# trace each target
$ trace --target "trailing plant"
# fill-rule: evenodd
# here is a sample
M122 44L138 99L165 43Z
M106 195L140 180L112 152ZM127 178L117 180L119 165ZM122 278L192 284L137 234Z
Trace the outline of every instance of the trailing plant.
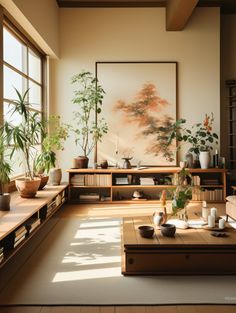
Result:
M75 84L78 88L74 93L73 103L78 105L78 111L74 112L74 119L76 126L71 128L75 135L75 143L81 147L84 157L88 157L98 141L101 141L102 136L106 133L108 129L107 124L103 118L97 118L101 111L103 96L105 92L101 86L96 78L94 78L91 72L82 71L81 73L73 76L72 79L72 84Z
M68 137L68 132L69 126L66 124L61 122L61 119L59 115L51 115L49 120L44 122L44 125L42 135L42 150L36 158L35 163L35 168L38 173L42 172L48 173L51 168L56 167L56 151L63 150L65 141Z

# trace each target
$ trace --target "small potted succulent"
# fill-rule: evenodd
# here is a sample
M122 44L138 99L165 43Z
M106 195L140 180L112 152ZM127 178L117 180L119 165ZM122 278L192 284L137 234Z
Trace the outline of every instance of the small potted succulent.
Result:
M74 114L74 118L75 126L70 128L75 135L75 142L81 149L83 154L74 160L74 167L83 168L88 168L88 157L95 147L98 141L101 141L102 136L108 131L107 124L103 118L99 119L97 117L101 112L103 96L105 93L101 86L99 84L97 79L93 76L91 72L82 71L81 73L73 76L72 79L72 84L78 85L78 89L74 91L74 97L72 101L78 106L78 110Z

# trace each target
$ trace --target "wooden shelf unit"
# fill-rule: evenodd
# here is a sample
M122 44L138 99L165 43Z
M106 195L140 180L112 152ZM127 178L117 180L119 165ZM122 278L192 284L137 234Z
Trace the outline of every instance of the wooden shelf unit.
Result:
M21 198L18 192L13 192L11 195L11 207L10 211L0 211L0 252L3 247L3 257L0 257L0 268L14 255L19 251L19 250L44 224L63 204L67 198L67 190L68 184L63 184L59 186L47 186L42 190L37 192L37 197L30 199ZM26 232L20 239L18 245L17 239L17 235L21 230L22 228L23 234L25 228ZM34 229L32 226L34 223Z
M86 169L67 169L69 176L68 199L71 202L94 203L102 202L111 203L143 203L149 201L155 202L159 201L161 193L163 189L171 190L175 188L175 187L172 183L173 174L180 171L180 167L149 167L151 168L138 169L134 168L130 169L119 169L115 168L101 169L94 169L90 168ZM194 194L193 201L224 202L226 195L226 169L212 168L206 169L192 168L188 170L194 176L199 176L200 184L201 194ZM132 196L135 189L144 192L144 199L136 200L132 200ZM106 181L105 185L94 184L87 186L88 181L93 184L93 178L95 181L98 174L99 178L104 175L100 181ZM142 185L140 182L140 178L154 179L153 184L147 185ZM120 182L126 182L117 184L117 179L121 179ZM215 183L209 184L212 179Z
M226 85L227 91L228 112L228 156L229 170L233 171L234 173L236 170L236 123L235 125L236 119L236 85L232 84L234 85Z

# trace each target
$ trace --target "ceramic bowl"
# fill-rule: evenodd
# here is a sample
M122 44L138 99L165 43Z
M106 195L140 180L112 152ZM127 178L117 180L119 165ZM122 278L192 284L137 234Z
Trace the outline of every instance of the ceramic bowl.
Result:
M139 226L139 229L138 227L140 235L145 238L149 238L153 237L154 231L154 227L146 225L141 225L143 226Z
M168 237L174 237L176 230L176 226L173 224L162 224L160 227L162 235Z

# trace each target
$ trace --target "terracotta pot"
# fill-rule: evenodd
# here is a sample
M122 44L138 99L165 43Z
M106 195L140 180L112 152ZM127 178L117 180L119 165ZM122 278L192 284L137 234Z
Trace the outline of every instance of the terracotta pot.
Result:
M26 178L19 178L15 180L16 187L22 198L34 198L40 185L41 179L37 177L35 177L34 180L33 180Z
M52 168L49 173L49 178L48 185L55 186L60 185L62 177L62 173L61 168Z
M39 188L39 190L42 190L46 185L49 179L49 176L39 176L39 177L41 180Z
M11 197L9 193L5 193L1 195L0 196L0 211L6 211L10 210L10 199Z
M85 156L80 156L78 157L77 158L77 165L78 167L76 168L88 168L88 166L89 158Z

